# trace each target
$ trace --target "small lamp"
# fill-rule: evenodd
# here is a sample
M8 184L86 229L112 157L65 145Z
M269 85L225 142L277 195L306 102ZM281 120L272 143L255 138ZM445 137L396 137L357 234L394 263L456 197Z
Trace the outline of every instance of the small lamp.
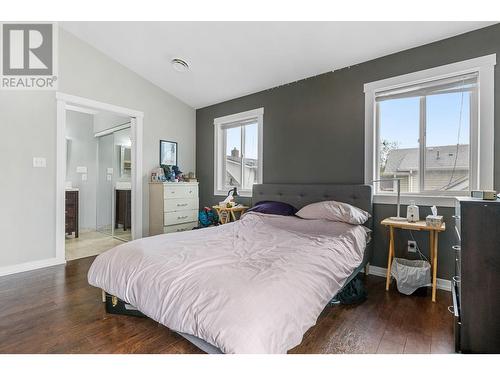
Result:
M237 187L235 187L231 189L228 192L227 197L231 196L236 197L234 196L238 196Z
M385 179L373 180L372 182L394 181L397 181L397 215L396 217L392 217L388 218L391 220L398 221L407 221L407 219L403 217L400 216L400 184L401 178L387 178L389 179Z

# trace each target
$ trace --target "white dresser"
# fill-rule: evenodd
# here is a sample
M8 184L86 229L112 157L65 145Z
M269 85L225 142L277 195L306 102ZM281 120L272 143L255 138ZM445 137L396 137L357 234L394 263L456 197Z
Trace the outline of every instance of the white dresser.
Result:
M155 183L151 182L149 185L149 235L155 235L190 230L198 225L198 211L199 207L198 188L198 182L160 183Z

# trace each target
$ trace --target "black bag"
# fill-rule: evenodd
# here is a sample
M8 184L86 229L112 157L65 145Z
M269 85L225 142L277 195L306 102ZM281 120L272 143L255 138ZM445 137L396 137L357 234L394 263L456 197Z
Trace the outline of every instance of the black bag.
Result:
M107 293L105 294L106 298L105 307L106 312L112 314L127 315L141 317L147 317L143 313L138 310L135 307L120 299Z
M360 303L366 301L367 295L363 282L358 274L331 300L330 304L345 304L347 305Z

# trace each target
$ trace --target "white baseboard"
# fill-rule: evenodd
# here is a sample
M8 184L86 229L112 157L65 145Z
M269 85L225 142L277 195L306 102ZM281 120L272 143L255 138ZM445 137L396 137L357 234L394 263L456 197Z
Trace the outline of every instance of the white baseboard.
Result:
M369 274L382 277L386 277L387 268L377 267L378 266L369 265ZM437 278L437 289L445 290L447 291L451 291L451 281L449 280Z
M48 267L67 263L65 259L51 258L47 258L49 259L44 259L36 261L0 267L0 276L4 276L33 270Z

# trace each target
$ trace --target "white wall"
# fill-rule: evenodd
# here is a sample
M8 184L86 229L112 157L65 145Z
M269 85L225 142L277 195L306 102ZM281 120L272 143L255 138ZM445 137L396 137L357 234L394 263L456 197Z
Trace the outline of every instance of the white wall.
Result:
M98 230L111 233L112 218L113 216L113 192L114 182L112 177L111 181L107 179L107 172L108 168L113 168L113 175L116 175L117 169L113 164L114 134L109 134L98 138L98 172L97 195L97 226Z
M69 140L68 144L68 153L66 175L66 181L71 181L73 187L79 188L79 230L96 230L96 202L97 168L97 141L94 136L93 129L93 116L88 114L80 113L72 111L67 111L66 122L66 136ZM82 174L76 171L78 166L83 166L87 168L87 180L82 180Z
M11 265L49 258L55 256L55 234L54 230L55 220L55 159L56 115L54 94L47 92L25 92L0 90L0 258L0 275L2 267ZM48 169L32 168L33 156L42 156L47 158Z
M0 91L0 211L0 274L9 272L14 267L6 267L55 257L55 220L56 104L54 92ZM184 172L195 171L195 110L124 67L64 30L59 29L59 91L137 110L144 112L143 234L147 235L149 210L148 203L148 177L151 169L157 166L159 155L159 139L176 140L179 145L179 166ZM47 158L47 169L33 169L32 156L43 156ZM16 271L24 267L17 265Z

